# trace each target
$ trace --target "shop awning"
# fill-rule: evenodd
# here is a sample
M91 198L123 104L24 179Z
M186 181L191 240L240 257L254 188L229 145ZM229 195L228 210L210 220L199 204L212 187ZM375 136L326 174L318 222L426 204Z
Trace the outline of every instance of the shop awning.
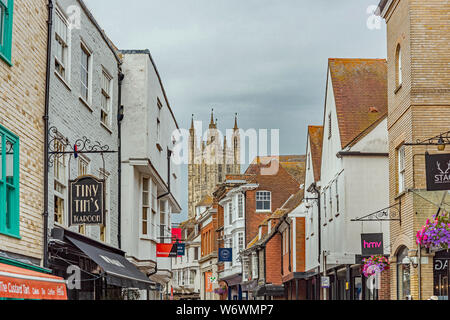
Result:
M284 287L285 286L281 285L266 284L258 287L254 290L254 295L257 296L284 296L285 292Z
M64 279L59 277L40 272L30 270L10 265L0 263L0 298L26 299L45 300L67 300L67 296L66 283Z
M155 283L149 280L149 279L145 274L138 270L136 266L129 261L124 256L114 252L106 250L76 239L66 235L66 238L74 245L88 256L98 265L102 268L105 273L108 284L123 287L143 289L150 289L155 286Z

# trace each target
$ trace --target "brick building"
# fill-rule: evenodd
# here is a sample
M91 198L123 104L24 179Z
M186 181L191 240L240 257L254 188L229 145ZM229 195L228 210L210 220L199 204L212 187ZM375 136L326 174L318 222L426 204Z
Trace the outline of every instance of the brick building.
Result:
M391 299L426 299L434 295L448 298L448 285L438 285L439 277L433 269L433 260L438 253L433 251L419 250L415 240L415 235L427 219L435 215L439 207L448 212L450 208L441 205L449 195L444 192L427 192L425 182L425 151L431 154L440 153L435 146L414 146L408 144L438 136L442 133L448 132L450 120L450 43L449 39L450 27L448 16L450 5L449 1L431 0L426 1L412 0L384 0L379 2L379 11L387 24L388 83L387 89L388 103L389 161L389 203L400 207L401 221L394 221L390 223L391 271ZM442 290L433 290L442 286Z

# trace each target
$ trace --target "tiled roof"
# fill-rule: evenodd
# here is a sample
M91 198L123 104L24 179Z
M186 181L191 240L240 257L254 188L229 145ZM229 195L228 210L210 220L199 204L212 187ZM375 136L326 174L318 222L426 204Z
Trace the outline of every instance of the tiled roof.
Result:
M335 59L333 58L329 60L329 68L333 87L342 148L344 148L354 141L359 135L375 122L376 122L387 113L387 64L385 59Z
M304 183L306 155L281 155L279 156L270 156L256 157L249 166L246 171L246 175L256 175L260 174L260 168L265 167L270 167L271 161L279 161L281 167L283 167L296 182L300 184Z
M323 126L308 126L309 141L310 143L312 163L313 164L314 180L319 182L321 174L321 160L322 154L323 132Z

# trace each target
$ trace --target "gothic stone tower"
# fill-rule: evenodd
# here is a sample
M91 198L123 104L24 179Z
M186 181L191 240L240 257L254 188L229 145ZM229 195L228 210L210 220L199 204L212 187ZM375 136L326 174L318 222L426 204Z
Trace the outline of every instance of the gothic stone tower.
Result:
M240 174L240 136L237 124L237 114L235 118L235 122L231 139L231 143L227 142L226 132L221 133L217 128L217 118L214 123L214 115L212 110L211 119L205 141L202 132L197 133L194 127L194 119L192 118L190 131L189 150L188 179L188 219L195 217L195 206L202 200L204 196L213 192L217 185L225 181L226 174ZM197 134L200 134L201 141L198 145L198 138Z

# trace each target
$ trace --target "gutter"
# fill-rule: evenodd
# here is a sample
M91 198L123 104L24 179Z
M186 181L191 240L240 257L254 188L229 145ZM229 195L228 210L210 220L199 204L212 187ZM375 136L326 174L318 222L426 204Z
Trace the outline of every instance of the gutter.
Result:
M48 188L49 178L48 174L49 168L48 160L49 150L49 137L48 133L49 129L49 108L50 74L52 43L53 8L53 0L48 0L48 19L47 24L48 28L47 43L47 60L46 77L45 100L44 117L43 115L44 125L44 194L43 231L43 264L44 268L48 268L48 208L49 192Z
M339 158L341 158L344 156L354 156L373 157L389 157L389 153L373 152L369 152L351 151L340 151L335 155Z

